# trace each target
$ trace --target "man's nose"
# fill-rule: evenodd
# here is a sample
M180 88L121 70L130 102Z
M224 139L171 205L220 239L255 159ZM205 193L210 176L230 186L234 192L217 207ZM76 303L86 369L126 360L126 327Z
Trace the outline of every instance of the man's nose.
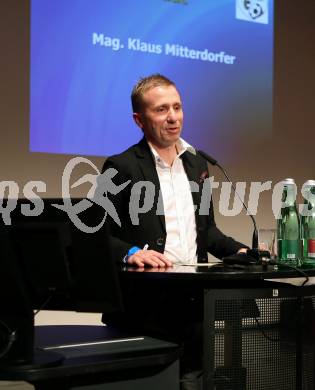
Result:
M171 108L168 113L167 120L167 121L173 123L171 122L176 122L177 118L176 112L175 110Z

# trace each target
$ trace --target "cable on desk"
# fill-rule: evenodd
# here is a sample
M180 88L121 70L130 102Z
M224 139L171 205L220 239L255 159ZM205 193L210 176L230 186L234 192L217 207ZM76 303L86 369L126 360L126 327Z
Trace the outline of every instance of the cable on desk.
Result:
M17 339L16 330L12 330L6 323L1 320L0 321L0 340L3 339L4 341L4 346L0 351L0 359L4 358L9 352L11 349L13 344L16 340ZM33 316L35 317L41 310L43 310L52 298L55 292L56 291L52 291L52 292L48 297L43 303L39 309L35 312Z
M272 342L278 342L281 340L278 338L275 339L267 335L265 331L262 327L257 317L254 317L254 319L257 325L258 329L266 339Z
M1 334L3 335L5 344L2 350L0 350L0 359L1 359L6 356L12 347L13 344L16 339L16 331L11 329L10 328L6 323L0 320L0 329L2 329L5 331L0 331L0 336Z
M282 266L284 265L294 270L299 274L305 278L301 285L300 285L296 287L301 287L305 285L309 280L309 276L302 270L296 267L291 265L285 264L278 262L273 262L273 265ZM279 342L280 340L279 338L275 339L267 335L263 328L262 328L260 323L257 317L254 317L255 321L257 325L258 329L266 339L272 342Z
M305 278L305 279L300 286L296 286L298 287L301 287L305 285L309 280L309 276L302 270L294 266L288 264L284 264L280 262L274 262L273 265L282 266L286 265L285 266L294 270L303 277Z
M54 289L49 296L47 298L42 304L39 309L37 309L34 313L34 317L41 311L43 310L50 301L54 295L55 291Z

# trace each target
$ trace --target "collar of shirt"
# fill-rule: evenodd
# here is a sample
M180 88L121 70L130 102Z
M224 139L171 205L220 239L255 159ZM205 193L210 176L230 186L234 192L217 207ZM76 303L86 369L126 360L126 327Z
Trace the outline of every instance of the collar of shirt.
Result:
M188 143L183 139L179 138L176 144L177 152L177 157L175 158L178 158L184 153L187 151L195 155L196 155L196 151L195 148ZM148 142L148 144L153 155L156 164L161 166L162 167L168 167L168 164L163 160L150 142Z

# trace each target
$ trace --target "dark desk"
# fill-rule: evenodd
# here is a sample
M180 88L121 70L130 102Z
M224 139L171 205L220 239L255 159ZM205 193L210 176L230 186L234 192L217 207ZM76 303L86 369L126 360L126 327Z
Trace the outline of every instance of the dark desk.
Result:
M234 286L238 286L244 283L248 285L255 284L265 285L266 280L272 279L295 278L303 278L302 274L291 268L284 266L279 267L272 265L265 267L261 265L239 266L225 266L220 262L218 263L209 263L209 265L193 265L183 266L177 265L167 268L144 268L124 267L120 269L120 274L123 279L133 279L143 280L142 274L145 274L145 280L157 280L170 281L178 283L188 282L192 285L196 283L202 282L204 286L214 287L223 281L227 281ZM301 269L309 276L315 276L315 269Z
M136 389L141 390L159 390L161 385L166 389L179 390L179 368L178 360L180 351L177 345L164 341L148 337L129 337L125 335L109 333L105 326L40 326L35 328L36 336L35 344L45 350L57 352L65 358L61 365L34 368L26 367L1 367L0 374L0 380L22 380L33 384L36 389L47 390L59 390L79 388L83 389L130 390Z
M315 286L299 287L281 283L275 279L303 277L294 270L284 267L276 270L272 265L265 268L259 265L255 266L228 268L218 265L214 266L176 266L166 269L143 269L125 268L119 273L123 285L129 284L137 285L140 290L142 285L153 290L170 285L174 291L189 287L202 290L203 334L204 389L229 390L258 390L275 389L279 390L314 389L314 359L315 313L314 309ZM305 271L310 276L315 276L315 270Z

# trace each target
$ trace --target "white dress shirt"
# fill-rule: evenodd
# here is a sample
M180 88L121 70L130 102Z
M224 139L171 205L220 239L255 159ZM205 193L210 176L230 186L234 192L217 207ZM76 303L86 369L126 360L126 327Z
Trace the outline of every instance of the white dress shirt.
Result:
M178 153L172 165L167 164L159 155L152 145L149 144L154 157L162 195L164 209L166 229L166 235L167 233L164 255L174 263L196 263L197 259L196 228L194 206L189 181L184 168L183 163L180 157L186 150L193 149L189 144L182 139L180 139L177 144Z

